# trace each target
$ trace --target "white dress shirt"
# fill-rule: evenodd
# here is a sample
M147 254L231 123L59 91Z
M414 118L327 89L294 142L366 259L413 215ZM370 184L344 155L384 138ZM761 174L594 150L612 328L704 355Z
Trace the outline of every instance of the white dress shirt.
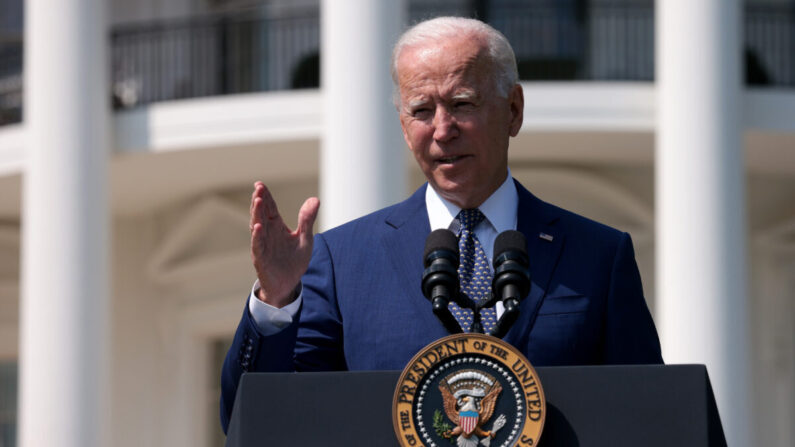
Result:
M504 231L516 229L517 223L518 194L509 171L506 179L500 187L482 204L478 208L484 214L485 219L475 227L475 234L480 242L489 261L489 268L493 270L492 266L494 243L498 234ZM253 287L249 299L249 311L260 332L265 336L275 334L290 324L300 308L302 300L302 293L290 304L282 308L277 308L261 301L257 297L259 286L258 280ZM431 231L438 229L450 228L461 208L442 198L430 185L426 190L425 200ZM496 312L498 319L503 311L502 303L498 302L496 306Z

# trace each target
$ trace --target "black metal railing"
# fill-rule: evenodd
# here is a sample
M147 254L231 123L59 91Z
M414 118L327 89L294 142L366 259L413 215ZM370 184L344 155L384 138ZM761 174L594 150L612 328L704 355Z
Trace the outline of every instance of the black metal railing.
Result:
M512 42L516 55L521 79L537 81L552 80L611 80L652 81L654 73L654 24L653 5L642 3L596 3L589 5L571 2L555 6L537 6L532 8L518 2L491 9L489 15L490 22Z
M237 13L172 22L164 22L118 27L111 33L113 98L115 107L126 107L166 100L264 91L314 87L319 86L319 15L315 12L284 18L263 18L251 13Z
M0 42L0 125L18 122L21 120L22 101L22 80L23 48L21 39L5 39Z
M788 5L759 4L747 5L745 9L744 23L745 80L748 85L764 86L795 87L795 2Z
M185 19L118 26L110 33L112 97L115 108L127 108L160 101L241 93L318 87L320 80L320 38L318 9L314 8L285 17L269 17L257 10ZM505 34L514 46L522 80L654 81L654 2L618 1L605 2L567 1L552 2L440 0L436 2L410 2L410 22L441 14L470 15L484 18ZM744 43L746 84L795 88L795 5L746 5L744 17ZM0 47L0 125L21 120L22 47L20 42L16 47L7 43Z

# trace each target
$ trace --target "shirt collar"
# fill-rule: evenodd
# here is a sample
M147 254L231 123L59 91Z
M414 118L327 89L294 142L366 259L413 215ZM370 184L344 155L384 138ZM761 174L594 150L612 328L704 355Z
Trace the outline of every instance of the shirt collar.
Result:
M506 179L498 189L482 204L478 207L488 221L498 233L508 230L516 230L517 219L518 195L509 170ZM431 230L449 228L461 208L443 198L429 185L426 189L425 199Z

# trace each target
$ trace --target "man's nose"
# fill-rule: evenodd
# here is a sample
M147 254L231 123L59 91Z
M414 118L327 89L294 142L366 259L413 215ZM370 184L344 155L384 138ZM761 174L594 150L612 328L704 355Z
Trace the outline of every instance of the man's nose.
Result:
M454 116L443 106L437 106L433 120L434 130L434 140L443 142L448 141L458 136L458 127Z

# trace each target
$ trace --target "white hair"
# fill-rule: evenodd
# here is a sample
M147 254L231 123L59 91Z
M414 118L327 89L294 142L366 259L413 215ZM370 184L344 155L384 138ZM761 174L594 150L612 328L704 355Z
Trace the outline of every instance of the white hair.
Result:
M417 24L405 31L398 40L394 47L391 62L391 72L394 89L394 98L395 104L399 104L398 59L405 48L419 46L445 38L467 35L473 35L484 38L486 44L487 54L494 64L492 71L497 92L504 97L508 97L511 89L518 81L518 71L514 52L506 37L488 24L475 19L460 17L437 17Z

